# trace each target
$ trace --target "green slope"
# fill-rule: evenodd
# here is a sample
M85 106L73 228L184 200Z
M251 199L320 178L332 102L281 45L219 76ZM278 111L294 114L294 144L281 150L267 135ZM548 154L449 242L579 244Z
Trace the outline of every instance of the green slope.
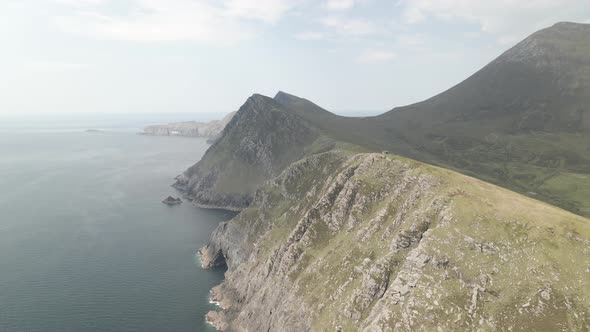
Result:
M354 143L374 151L386 150L423 161L457 170L548 202L582 215L590 215L590 95L590 24L559 23L550 28L537 32L511 49L465 81L443 93L421 103L395 109L377 117L357 118L341 117L328 112L306 100L282 93L277 94L276 100L293 109L303 109L298 114L323 130L325 134L337 140ZM572 179L576 179L576 186L571 186Z

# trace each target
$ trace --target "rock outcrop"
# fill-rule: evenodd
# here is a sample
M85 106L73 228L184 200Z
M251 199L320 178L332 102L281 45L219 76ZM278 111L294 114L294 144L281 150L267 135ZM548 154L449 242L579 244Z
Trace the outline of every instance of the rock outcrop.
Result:
M204 248L200 249L202 266L209 267L227 264L226 280L212 292L224 309L207 315L217 328L229 331L484 331L568 330L581 332L590 326L590 222L586 219L466 176L390 155L378 154L357 154L334 150L297 161L257 191L250 206L233 219L219 225Z
M182 203L182 200L179 198L175 198L171 196L169 196L161 202L164 203L164 204L172 206L173 205L177 205Z

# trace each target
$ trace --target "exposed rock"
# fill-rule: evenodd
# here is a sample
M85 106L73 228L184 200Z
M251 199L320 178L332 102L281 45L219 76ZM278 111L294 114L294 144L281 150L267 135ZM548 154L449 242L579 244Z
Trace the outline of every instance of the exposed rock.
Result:
M225 323L224 316L223 312L211 311L209 311L206 315L206 322L216 329L220 331L225 331L227 328L227 324Z
M162 203L169 205L177 205L182 203L182 200L179 198L175 198L171 196L168 196L167 198L162 201Z

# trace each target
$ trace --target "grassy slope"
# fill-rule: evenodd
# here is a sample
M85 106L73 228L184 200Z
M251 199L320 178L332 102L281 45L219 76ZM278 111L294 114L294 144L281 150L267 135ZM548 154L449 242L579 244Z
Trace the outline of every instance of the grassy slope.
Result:
M278 261L276 254L279 247L285 244L306 213L320 202L337 174L350 167L359 165L371 157L370 167L356 173L350 180L358 189L356 195L370 198L357 209L351 209L357 223L336 232L330 231L328 224L335 207L307 230L302 244L296 244L303 254L289 270L289 278L294 284L292 291L300 295L315 314L313 324L316 330L333 330L338 325L347 330L357 330L369 326L391 327L401 330L433 330L438 326L453 330L471 329L478 326L487 330L509 330L519 331L542 330L583 330L590 325L590 220L549 205L455 172L394 156L360 154L347 163L326 159L317 168L325 172L304 172L298 180L286 186L288 200L275 185L268 184L262 189L269 193L265 209L255 206L245 211L243 217L233 222L255 223L259 211L273 221L269 228L263 227L255 246L260 249L255 260L244 269L255 275L257 269L266 269L266 260ZM363 292L367 287L367 279L373 280L376 284L385 283L387 292L364 305L360 304ZM395 282L405 283L417 273L418 278L408 295L401 298L393 291ZM429 262L421 269L408 263L412 251L429 256ZM417 238L417 242L395 251L393 243L404 237ZM449 209L433 209L433 202ZM479 291L474 305L473 294L476 287ZM382 271L371 276L373 266Z

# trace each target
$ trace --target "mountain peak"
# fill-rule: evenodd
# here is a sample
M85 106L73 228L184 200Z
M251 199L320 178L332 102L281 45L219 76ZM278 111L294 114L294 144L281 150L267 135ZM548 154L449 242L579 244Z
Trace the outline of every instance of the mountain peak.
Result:
M586 64L590 59L590 52L586 47L590 42L590 24L586 24L569 22L559 22L548 28L536 32L509 50L497 60L501 62L512 62L529 63L539 68L545 68L560 71L564 69L563 66L573 63L577 63L581 60Z
M274 100L282 104L286 104L294 102L298 102L304 99L282 91L280 91L275 95Z
M274 99L276 102L284 106L305 118L317 116L333 116L333 114L321 107L312 102L307 99L303 98L281 91L280 91L275 95Z
M590 29L590 24L586 23L581 23L562 21L564 22L558 22L553 25L550 29L577 29L586 30Z
M263 102L268 101L273 99L269 97L261 94L255 93L247 99L247 102Z

